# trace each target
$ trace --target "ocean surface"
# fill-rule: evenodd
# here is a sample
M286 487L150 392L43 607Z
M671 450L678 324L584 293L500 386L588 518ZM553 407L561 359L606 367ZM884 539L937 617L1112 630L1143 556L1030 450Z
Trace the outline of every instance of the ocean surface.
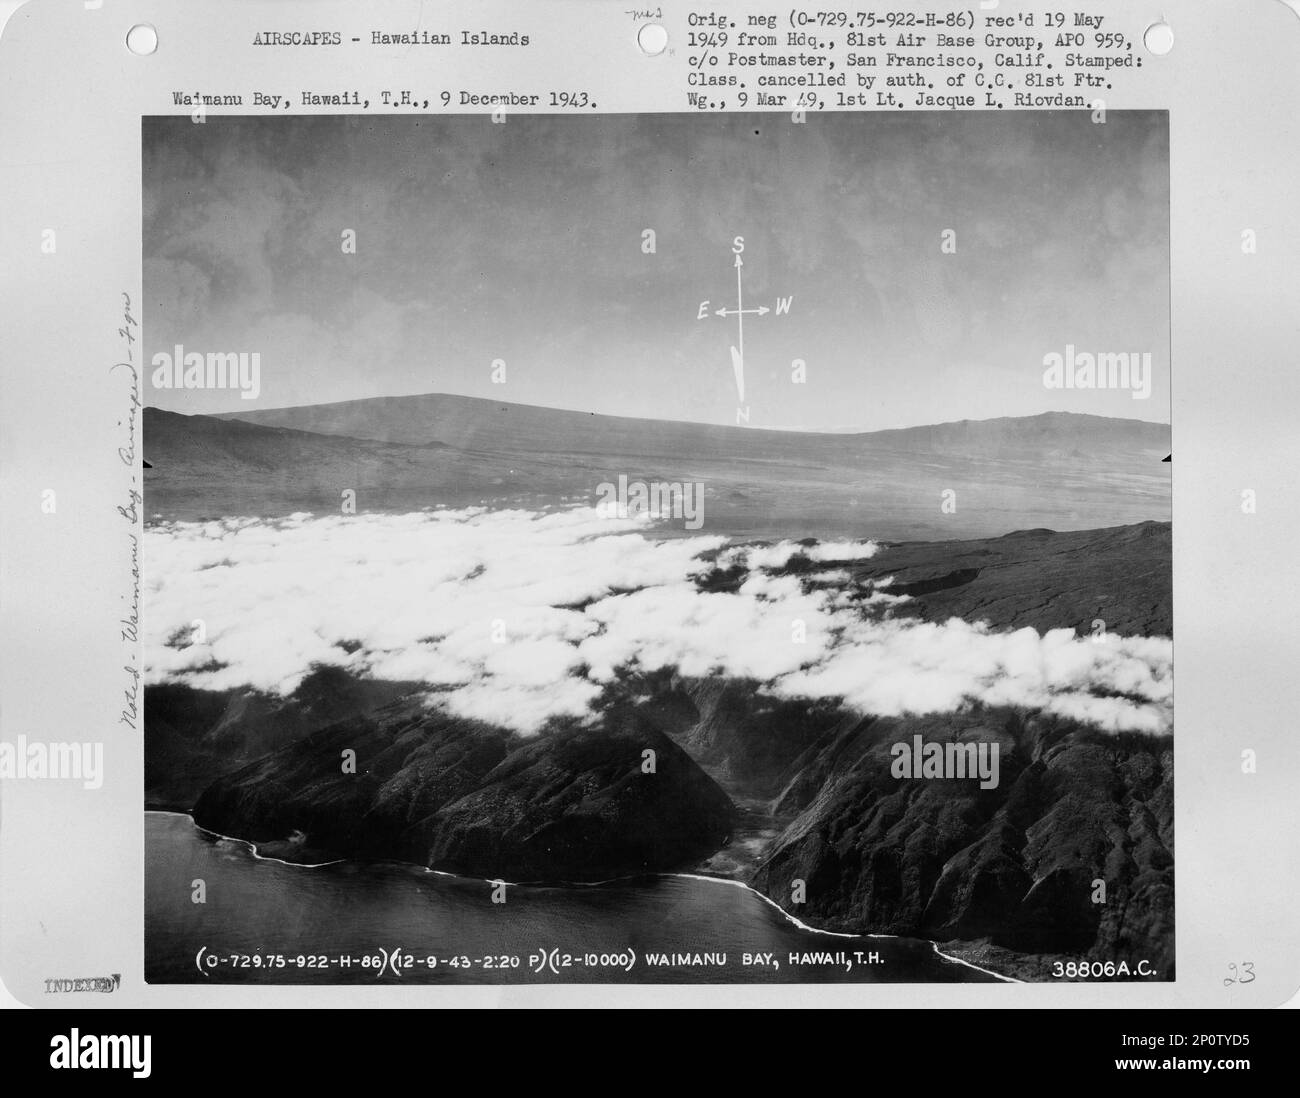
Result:
M153 983L345 984L362 983L479 984L512 983L966 982L994 980L992 975L941 955L930 942L904 938L829 934L801 927L759 894L734 882L689 875L661 875L583 887L494 886L489 882L440 874L410 864L339 862L309 868L258 857L248 843L202 831L184 814L149 811L146 815L146 981ZM202 881L205 903L194 903L195 881Z

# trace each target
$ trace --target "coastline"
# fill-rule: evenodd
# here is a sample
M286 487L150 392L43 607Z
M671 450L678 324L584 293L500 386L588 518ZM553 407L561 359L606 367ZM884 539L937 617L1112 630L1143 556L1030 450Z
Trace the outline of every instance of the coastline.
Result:
M556 888L583 889L656 878L675 878L710 882L744 889L776 911L788 922L803 932L838 938L862 940L874 939L909 940L928 943L936 954L946 962L961 965L1005 983L1021 983L1025 981L944 952L937 942L925 938L906 939L898 935L871 933L860 934L822 929L805 923L785 910L771 898L742 881L725 877L685 872L641 874L612 878L595 882L538 881L520 882L501 882L497 879L470 878L411 862L385 859L374 863L400 866L455 880L469 880L487 884L503 883L511 887ZM327 861L294 860L260 853L258 844L245 839L216 832L197 824L190 812L177 809L163 809L146 806L144 813L186 817L194 829L221 840L233 841L246 847L254 859L309 870L342 864L354 860L338 856Z

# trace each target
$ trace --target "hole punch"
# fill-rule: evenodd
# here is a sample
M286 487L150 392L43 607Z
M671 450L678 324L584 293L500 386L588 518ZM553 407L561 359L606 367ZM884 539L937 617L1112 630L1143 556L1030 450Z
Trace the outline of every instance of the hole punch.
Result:
M158 44L158 36L154 27L148 24L137 24L130 28L126 37L126 44L129 51L138 56L147 56L152 54L156 51Z
M1150 25L1144 33L1143 40L1145 46L1150 53L1157 56L1167 55L1172 49L1174 38L1173 30L1167 23L1161 22Z
M637 42L643 52L649 56L656 56L662 53L668 44L668 33L662 25L654 23L642 25L637 34Z

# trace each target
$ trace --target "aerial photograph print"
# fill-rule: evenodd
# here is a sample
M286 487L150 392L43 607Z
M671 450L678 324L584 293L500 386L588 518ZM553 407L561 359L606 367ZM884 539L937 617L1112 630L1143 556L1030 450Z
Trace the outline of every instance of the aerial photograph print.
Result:
M1168 112L1039 111L490 115L144 117L143 126L143 578L146 979L153 984L682 984L1168 981L1175 977Z

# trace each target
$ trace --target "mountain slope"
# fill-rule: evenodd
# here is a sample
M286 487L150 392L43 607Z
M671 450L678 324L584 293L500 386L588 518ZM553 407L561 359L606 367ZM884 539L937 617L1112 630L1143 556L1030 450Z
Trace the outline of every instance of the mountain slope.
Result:
M715 850L727 840L734 811L728 798L678 746L629 708L604 714L600 727L557 726L541 737L526 740L498 728L429 710L418 696L330 726L217 779L200 795L192 814L200 826L260 843L282 843L297 834L305 847L355 857L398 858L465 875L515 880L590 881L684 867ZM348 751L355 753L355 773L339 763ZM645 770L646 751L653 752L654 771Z
M978 537L1034 526L1065 530L1168 519L1171 509L1167 425L1056 413L1020 419L974 421L857 435L813 434L595 416L457 397L420 396L244 413L241 418L180 415L146 408L144 434L146 515L189 520L226 515L280 516L301 510L337 514L344 491L352 490L358 511L403 511L435 506L550 506L598 499L600 484L618 481L700 482L704 493L704 532L750 537L865 536L902 540ZM663 531L682 532L680 520Z
M957 422L864 433L798 432L602 415L445 394L424 394L222 414L220 418L331 435L415 445L439 442L461 449L521 452L636 455L641 457L768 458L775 456L841 462L876 450L972 456L1056 452L1067 459L1078 446L1136 451L1163 449L1157 460L1168 450L1169 425L1144 421L1062 413Z
M918 718L864 719L847 730L835 729L802 756L779 807L799 813L768 851L752 883L792 913L828 929L987 941L1007 949L1135 964L1146 959L1164 980L1173 977L1173 756L1171 739L1133 734L1115 737L1048 715L992 711ZM998 742L1001 747L1001 782L991 790L970 781L899 779L892 777L890 747L919 735L927 742ZM793 881L805 881L805 901L798 907L790 903ZM1098 882L1105 882L1105 901L1099 901Z

